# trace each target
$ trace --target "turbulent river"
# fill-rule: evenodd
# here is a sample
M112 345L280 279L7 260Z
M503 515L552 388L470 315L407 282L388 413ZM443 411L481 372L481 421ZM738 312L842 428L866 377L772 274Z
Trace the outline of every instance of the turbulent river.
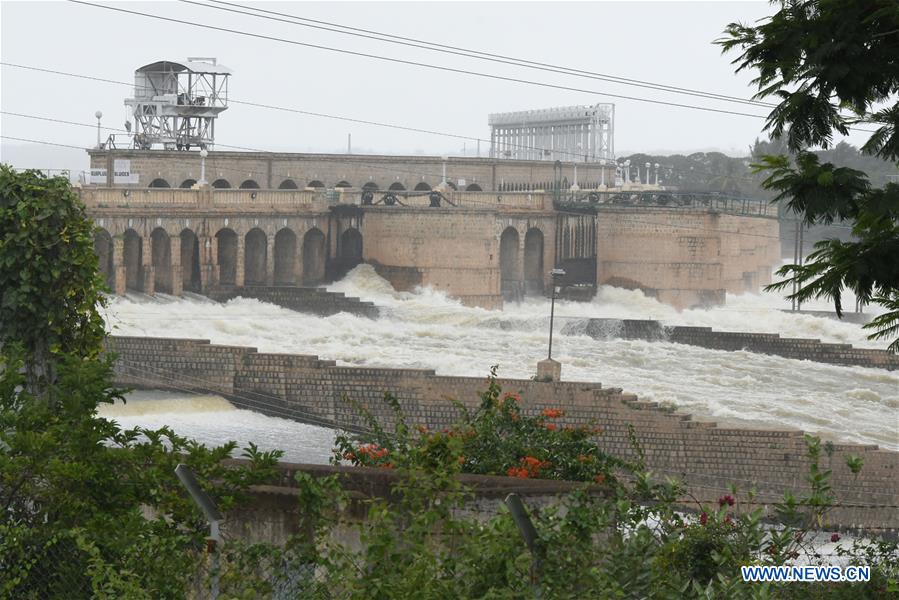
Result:
M800 428L831 440L877 444L884 448L899 449L899 372L830 365L743 352L724 352L668 343L617 340L599 341L578 333L578 322L589 317L658 319L668 324L710 326L718 330L767 332L882 348L886 344L869 342L860 326L817 317L780 312L789 306L775 294L729 296L727 306L706 310L677 311L635 291L603 287L591 303L557 301L553 356L562 363L564 380L598 382L638 394L641 398L671 403L698 419L775 428ZM434 291L397 292L365 264L328 289L375 302L383 314L377 321L342 313L327 318L305 315L247 298L219 305L199 296L184 298L133 295L112 299L105 318L112 334L202 338L217 343L257 347L259 351L315 354L343 365L429 368L446 375L485 376L491 365L498 365L501 377L529 378L535 371L537 361L545 357L550 303L542 298L509 305L501 312L469 307ZM279 447L279 440L296 446L287 459L322 462L327 455L332 435L316 428L237 410L216 397L189 398L153 393L141 395L132 414L126 407L109 408L123 425L173 425L177 431L209 442L252 439L264 447ZM828 308L823 303L802 308Z

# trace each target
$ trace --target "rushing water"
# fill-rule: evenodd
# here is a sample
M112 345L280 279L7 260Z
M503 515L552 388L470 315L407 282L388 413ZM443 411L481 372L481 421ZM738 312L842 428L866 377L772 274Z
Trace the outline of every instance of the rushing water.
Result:
M251 441L263 450L284 450L284 461L320 464L328 464L334 439L332 430L236 408L223 398L213 395L176 393L160 391L135 391L128 395L127 402L100 406L99 415L115 421L124 429L140 427L154 430L169 425L177 434L187 436L208 446L215 446L230 441L238 442L238 448L246 448Z
M760 425L775 428L800 428L833 440L880 444L884 448L899 449L899 373L855 367L843 367L743 352L721 352L677 344L622 340L600 341L576 333L578 320L590 317L653 318L674 325L703 325L720 330L774 332L791 337L807 337L870 346L864 331L857 325L809 316L781 312L785 302L773 294L729 297L727 306L708 310L677 311L635 291L603 287L591 303L557 301L553 356L562 363L564 380L598 382L638 394L641 398L673 403L698 418L726 423ZM529 378L546 352L549 300L533 299L495 311L468 307L431 289L398 293L364 264L328 288L375 302L383 311L377 321L343 313L324 318L299 313L250 299L237 299L222 305L197 296L186 298L133 296L112 299L106 318L113 334L202 338L218 343L258 347L259 351L315 354L345 365L429 368L446 375L485 375L491 365L499 365L500 376ZM229 440L249 426L242 415L227 415L219 421Z

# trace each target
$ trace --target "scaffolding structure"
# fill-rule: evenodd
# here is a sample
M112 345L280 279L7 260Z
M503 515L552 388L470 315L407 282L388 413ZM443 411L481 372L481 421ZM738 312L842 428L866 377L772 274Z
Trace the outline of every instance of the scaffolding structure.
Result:
M188 150L192 148L212 148L214 144L215 119L228 107L228 80L232 71L216 63L216 58L188 58L185 62L157 61L135 70L134 98L125 99L125 104L131 108L134 120L133 147L141 149L150 149L160 146L168 150ZM131 130L130 121L126 126Z
M596 104L504 113L489 114L488 123L491 128L491 158L523 160L559 160L567 162L599 162L614 160L614 104Z

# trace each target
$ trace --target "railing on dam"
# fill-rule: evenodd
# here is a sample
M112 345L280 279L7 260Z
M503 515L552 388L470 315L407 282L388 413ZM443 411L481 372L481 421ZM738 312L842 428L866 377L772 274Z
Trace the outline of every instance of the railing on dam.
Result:
M541 191L535 192L455 191L440 191L440 207L452 207L523 210L552 210L552 195ZM372 205L380 206L431 207L431 195L434 191L376 191L372 190ZM342 190L338 196L340 204L362 204L363 191L353 190Z
M751 216L771 218L778 218L778 206L763 199L739 197L716 193L657 190L653 191L593 191L562 194L554 203L557 209L590 212L611 208L635 209L648 208L666 208L670 209L703 210L743 216Z
M704 210L744 216L778 218L777 207L764 200L735 197L719 194L666 191L634 192L608 191L566 192L560 195L550 191L499 192L493 191L445 191L439 192L441 208L457 207L469 209L546 211L557 210L592 214L605 209L632 209L654 208ZM86 187L81 189L82 200L88 208L169 208L173 209L212 208L247 210L264 209L275 211L306 210L324 210L336 204L362 205L364 191L356 189L317 189L295 190L194 188L188 189L148 188L114 188ZM431 191L389 191L372 191L372 204L376 206L431 207Z

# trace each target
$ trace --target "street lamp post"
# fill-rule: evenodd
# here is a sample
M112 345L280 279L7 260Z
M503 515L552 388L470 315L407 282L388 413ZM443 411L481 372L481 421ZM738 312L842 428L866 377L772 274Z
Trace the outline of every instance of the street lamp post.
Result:
M101 119L103 115L99 110L95 112L95 116L97 120L97 148L100 149L101 147Z
M565 270L558 268L554 268L550 273L552 280L551 307L549 335L548 350L548 354L547 359L539 362L537 366L537 379L541 381L559 381L561 372L561 364L552 359L552 343L554 324L554 305L556 294L557 285L561 278L565 276Z

